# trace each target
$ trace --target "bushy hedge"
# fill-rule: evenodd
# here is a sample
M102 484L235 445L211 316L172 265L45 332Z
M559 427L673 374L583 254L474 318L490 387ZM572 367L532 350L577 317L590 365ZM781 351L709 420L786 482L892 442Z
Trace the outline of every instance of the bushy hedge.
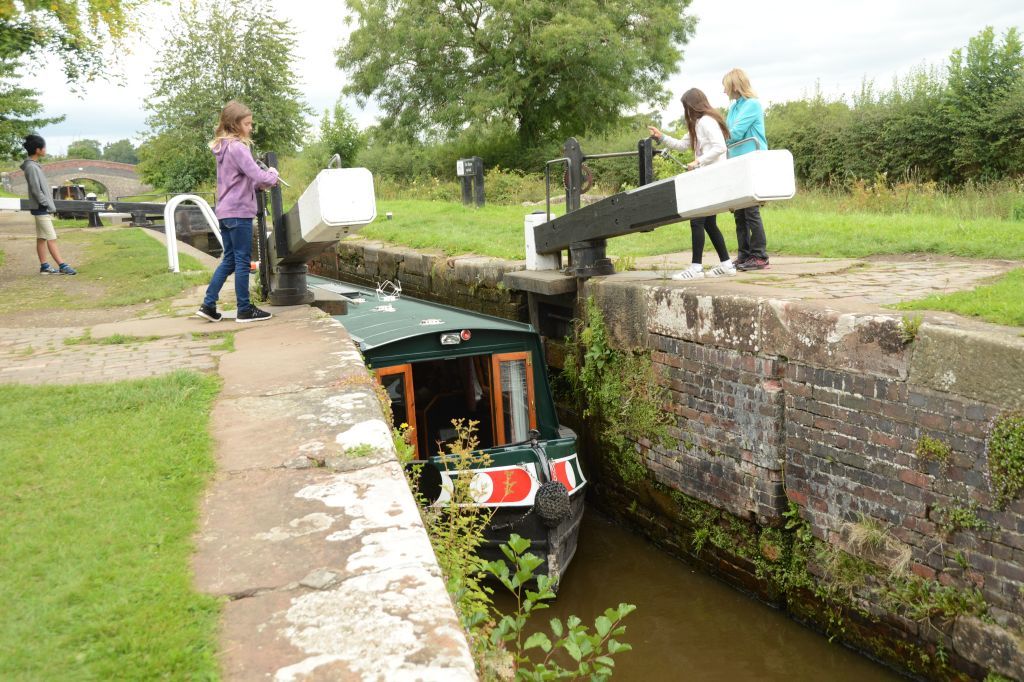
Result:
M765 117L770 146L792 150L799 180L809 184L847 186L853 179L873 180L881 176L892 181L933 181L946 185L1007 179L1024 175L1024 52L1016 29L1009 29L999 41L992 28L986 28L970 40L966 48L952 51L946 70L920 68L885 91L877 92L867 83L851 104L817 97L770 106Z

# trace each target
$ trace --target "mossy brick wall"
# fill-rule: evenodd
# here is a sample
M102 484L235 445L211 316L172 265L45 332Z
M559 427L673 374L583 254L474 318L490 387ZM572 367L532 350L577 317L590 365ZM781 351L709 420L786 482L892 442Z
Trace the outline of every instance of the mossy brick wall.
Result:
M911 570L921 576L950 584L978 587L991 607L1024 614L1024 502L1017 501L998 511L989 487L985 443L990 424L1001 408L914 386L908 381L861 376L791 363L785 379L787 451L786 485L790 498L803 507L816 535L833 542L857 512L890 523L893 535L913 549ZM969 510L982 528L943 527L945 513L951 509ZM949 445L948 453L941 461L916 453L923 436ZM957 553L967 566L957 562Z
M492 258L469 256L450 257L437 253L426 253L414 250L356 238L343 241L336 249L328 250L309 263L311 272L360 284L373 288L379 283L388 280L401 282L404 294L508 319L521 320L527 318L525 293L511 291L502 284L502 277L505 271L523 269L524 265Z
M864 517L881 522L891 537L911 550L910 573L951 590L980 591L992 622L964 616L952 622L918 623L883 603L884 585L852 587L848 624L838 636L901 666L911 643L932 656L927 675L976 677L988 670L1024 679L1024 500L998 510L990 485L985 443L995 416L1024 404L1024 340L1001 333L983 333L925 324L908 344L900 316L835 311L765 298L729 295L708 296L686 289L593 279L584 292L597 300L613 339L622 348L649 348L678 415L679 446L668 451L642 440L637 443L656 484L712 505L761 527L782 526L789 500L797 504L812 533L829 548L856 556L859 551L848 540L849 529ZM693 556L693 548L676 536L693 522L641 486L625 486L613 496L639 526L661 544ZM758 568L746 549L731 557L719 547L700 551L697 559L734 583L814 620L814 611L793 595L776 595L757 579ZM819 580L830 580L828 566L808 566ZM967 517L972 527L958 527L948 519ZM947 662L935 667L939 651Z

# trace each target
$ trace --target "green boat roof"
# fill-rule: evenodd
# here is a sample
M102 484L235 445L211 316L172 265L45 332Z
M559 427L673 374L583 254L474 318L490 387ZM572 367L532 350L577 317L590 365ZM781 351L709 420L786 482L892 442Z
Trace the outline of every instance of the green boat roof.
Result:
M369 350L421 335L433 335L443 331L476 330L490 330L534 334L532 325L512 321L400 295L393 300L388 300L373 289L317 276L309 275L306 282L311 289L319 289L343 296L348 300L348 314L334 316L346 329L364 352Z

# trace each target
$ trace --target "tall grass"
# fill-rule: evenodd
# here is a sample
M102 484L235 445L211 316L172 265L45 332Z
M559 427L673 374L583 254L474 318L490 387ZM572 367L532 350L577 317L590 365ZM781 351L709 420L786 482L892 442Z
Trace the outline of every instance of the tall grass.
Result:
M1024 181L1002 181L984 184L969 183L955 188L942 188L937 183L907 181L889 184L883 176L872 182L855 180L844 190L821 188L801 188L795 197L782 206L818 212L851 213L929 215L944 216L967 220L988 218L1001 220L1024 221Z

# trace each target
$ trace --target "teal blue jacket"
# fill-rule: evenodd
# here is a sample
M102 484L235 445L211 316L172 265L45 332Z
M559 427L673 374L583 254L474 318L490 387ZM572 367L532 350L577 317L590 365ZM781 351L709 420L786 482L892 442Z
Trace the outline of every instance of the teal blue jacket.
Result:
M758 149L769 149L765 133L763 108L759 100L740 97L731 104L726 117L726 123L730 133L727 145L733 144L747 138L755 138L759 146L751 141L730 149L728 153L729 157L739 156Z

